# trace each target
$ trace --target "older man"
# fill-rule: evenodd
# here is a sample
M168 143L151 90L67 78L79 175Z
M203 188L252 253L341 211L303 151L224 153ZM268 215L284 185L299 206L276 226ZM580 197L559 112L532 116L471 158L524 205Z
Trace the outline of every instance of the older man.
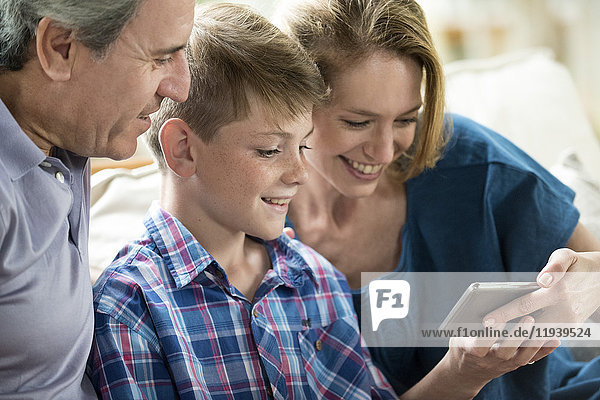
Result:
M95 397L83 372L92 341L93 315L88 265L89 155L123 159L134 153L138 136L150 127L149 114L157 110L163 97L184 102L189 89L189 71L184 51L193 23L194 0L0 0L0 398L61 398L72 399Z

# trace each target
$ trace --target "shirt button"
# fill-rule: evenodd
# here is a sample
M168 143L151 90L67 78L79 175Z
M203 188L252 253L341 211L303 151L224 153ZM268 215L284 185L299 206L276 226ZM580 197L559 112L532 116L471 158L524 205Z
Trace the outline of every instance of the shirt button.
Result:
M257 318L258 318L259 314L258 310L256 309L254 309L253 312L254 317Z
M269 397L273 397L273 392L270 386L267 386L266 390L267 394Z
M314 344L315 348L317 351L321 351L322 349L322 341L320 340L316 340Z
M61 184L64 183L64 175L61 171L57 171L55 174L55 177Z

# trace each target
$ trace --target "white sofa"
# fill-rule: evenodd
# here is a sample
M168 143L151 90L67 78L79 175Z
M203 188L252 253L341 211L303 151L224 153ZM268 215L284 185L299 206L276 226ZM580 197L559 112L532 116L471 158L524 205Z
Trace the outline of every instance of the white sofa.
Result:
M550 169L577 193L575 202L582 215L581 220L600 238L600 191L596 182L600 179L600 145L584 113L573 82L565 67L555 61L552 52L546 49L534 49L482 60L470 60L451 63L446 66L448 111L462 114L493 128L513 141L544 166ZM92 176L92 195L90 238L90 267L93 280L108 265L118 250L126 241L136 237L143 230L142 219L150 203L159 196L159 177L154 165L133 169L105 169Z

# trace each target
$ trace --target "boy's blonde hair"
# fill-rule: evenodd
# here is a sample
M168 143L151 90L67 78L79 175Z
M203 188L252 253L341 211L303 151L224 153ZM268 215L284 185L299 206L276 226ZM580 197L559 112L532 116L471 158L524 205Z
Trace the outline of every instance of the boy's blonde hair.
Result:
M265 18L246 6L222 3L197 6L194 27L186 50L190 68L191 80L189 96L185 102L177 103L169 99L164 99L158 112L152 115L152 127L146 135L146 139L160 167L164 168L165 164L159 139L160 128L169 118L179 118L186 122L195 133L208 144L221 126L248 117L250 109L249 95L258 100L274 123L290 121L311 110L324 99L325 86L318 70L302 47Z
M413 145L390 169L399 180L403 181L417 175L426 168L433 167L439 157L445 141L443 116L444 110L444 84L442 67L431 37L423 11L415 1L409 0L299 0L280 15L280 24L283 30L296 37L318 66L326 83L330 85L336 75L376 52L383 51L401 58L407 57L415 60L424 72L424 103L418 126L417 136Z

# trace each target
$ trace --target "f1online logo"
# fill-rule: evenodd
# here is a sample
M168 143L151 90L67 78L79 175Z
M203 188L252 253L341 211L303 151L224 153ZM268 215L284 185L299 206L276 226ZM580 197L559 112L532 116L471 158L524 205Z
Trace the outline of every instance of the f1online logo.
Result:
M374 280L369 285L369 292L372 326L373 331L377 331L381 322L386 319L400 319L404 318L408 315L410 300L410 284L404 280Z

